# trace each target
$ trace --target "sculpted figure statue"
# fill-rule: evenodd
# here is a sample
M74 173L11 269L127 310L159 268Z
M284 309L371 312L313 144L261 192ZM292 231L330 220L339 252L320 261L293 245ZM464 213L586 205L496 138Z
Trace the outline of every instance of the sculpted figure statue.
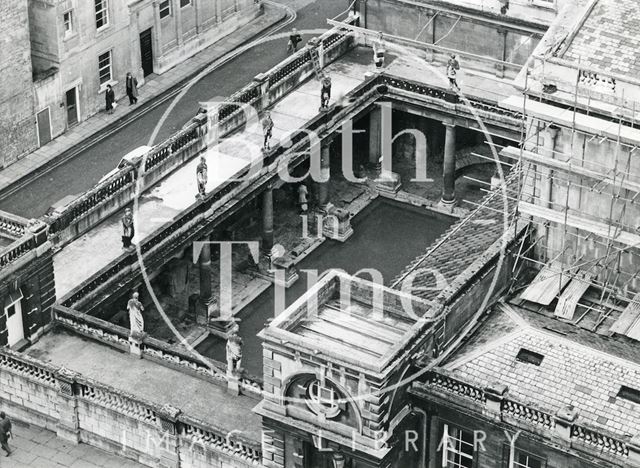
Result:
M237 325L235 325L231 332L226 345L227 373L234 375L241 373L242 347L243 342L241 337L237 334L239 330Z
M142 313L144 307L139 300L139 294L136 292L134 292L131 299L128 301L127 308L129 313L130 325L131 334L142 334L144 330L144 319Z

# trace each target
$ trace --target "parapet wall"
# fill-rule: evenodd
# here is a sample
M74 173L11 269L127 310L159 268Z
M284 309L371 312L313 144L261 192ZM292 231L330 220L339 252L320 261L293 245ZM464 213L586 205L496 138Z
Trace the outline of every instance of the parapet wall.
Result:
M223 431L183 414L177 409L166 405L162 406L133 396L68 371L6 349L0 349L0 409L6 411L12 418L55 431L58 436L75 443L86 443L137 461L148 466L176 467L189 468L212 466L240 468L260 466L261 454L260 444L236 434L230 436Z

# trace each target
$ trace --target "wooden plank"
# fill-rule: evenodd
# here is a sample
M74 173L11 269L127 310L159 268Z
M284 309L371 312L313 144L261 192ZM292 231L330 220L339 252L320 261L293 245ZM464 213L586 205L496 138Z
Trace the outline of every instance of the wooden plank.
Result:
M341 325L337 325L330 322L319 320L306 321L302 324L307 330L311 330L328 338L338 339L346 343L358 346L363 349L373 353L382 354L393 344L388 341L384 342L376 338L373 338L359 332L360 331L347 328Z
M297 334L317 343L318 349L328 349L332 351L366 363L377 364L381 357L381 354L372 352L351 343L347 343L334 337L328 337L324 334L320 334L310 329L303 325L299 325Z
M572 279L570 283L561 294L555 309L555 316L561 318L568 320L573 320L573 316L579 300L589 287L594 273L586 272L579 272L577 276Z
M401 331L375 322L368 322L354 316L331 309L325 309L319 314L324 320L337 325L348 326L359 331L364 334L373 338L390 343L395 343L405 334Z
M571 227L595 234L604 238L630 246L634 247L640 244L640 235L621 230L616 236L610 235L617 230L613 229L609 230L609 226L607 223L596 221L571 214L566 215L566 224ZM562 226L565 221L565 216L563 212L520 201L519 204L519 212L526 214L553 222Z
M630 329L633 329L632 334L637 335L636 329L638 324L638 319L640 316L640 293L637 293L628 305L623 311L621 315L613 325L610 330L615 333L628 335ZM639 340L640 338L634 338Z
M534 279L521 295L521 299L544 305L549 305L569 281L570 277L565 274L561 275L562 267L558 262L554 262L548 265L545 265Z

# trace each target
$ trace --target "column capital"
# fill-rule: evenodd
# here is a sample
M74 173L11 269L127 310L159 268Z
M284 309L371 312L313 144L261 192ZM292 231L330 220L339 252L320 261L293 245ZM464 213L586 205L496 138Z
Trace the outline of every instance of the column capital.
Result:
M450 122L444 121L442 123L445 127L454 128L456 127L456 124L454 122Z

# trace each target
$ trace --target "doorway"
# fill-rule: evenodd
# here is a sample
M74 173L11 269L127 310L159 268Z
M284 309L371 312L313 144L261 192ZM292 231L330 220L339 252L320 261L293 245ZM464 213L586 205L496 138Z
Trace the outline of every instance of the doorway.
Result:
M152 28L150 28L140 33L140 42L141 62L144 78L153 73L153 57L152 34Z
M8 298L5 301L4 312L6 316L6 322L8 334L8 346L11 347L15 345L24 339L24 331L21 302L23 296L19 288L16 292L10 293Z
M42 146L46 144L51 141L50 111L49 107L48 107L37 113L37 126L39 142L39 146Z
M67 128L71 127L77 124L79 120L77 101L77 88L75 87L66 91L65 98L67 117Z

